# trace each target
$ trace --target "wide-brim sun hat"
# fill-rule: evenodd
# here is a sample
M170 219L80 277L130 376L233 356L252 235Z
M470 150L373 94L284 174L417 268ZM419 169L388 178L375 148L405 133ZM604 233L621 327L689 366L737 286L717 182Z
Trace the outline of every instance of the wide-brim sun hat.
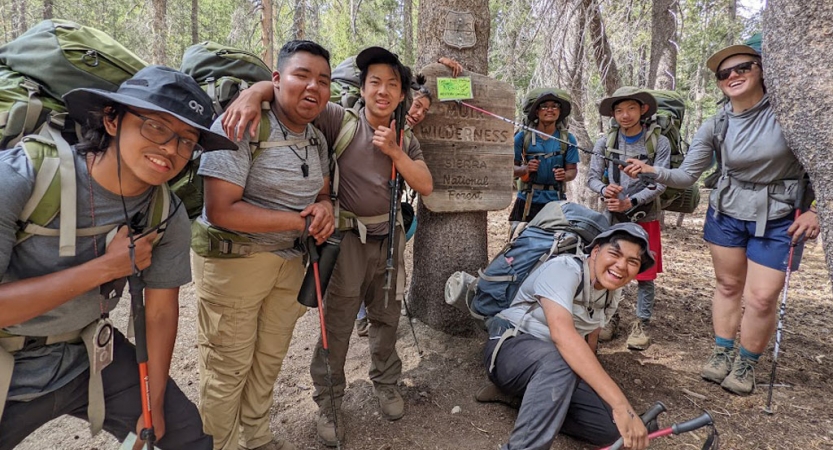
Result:
M643 105L648 105L650 109L641 117L651 117L657 112L657 103L655 98L649 93L639 88L630 86L623 86L616 90L612 96L603 99L599 105L599 111L600 115L605 116L612 117L614 105L625 100L633 100L638 102Z
M596 246L608 242L613 235L623 233L630 235L640 241L641 245L645 250L642 259L639 274L653 267L656 263L653 253L650 248L650 242L648 233L639 225L631 222L624 222L612 226L607 230L596 236L587 248L587 252L591 250Z
M709 70L716 73L722 62L731 56L740 55L747 55L761 57L760 53L754 48L748 45L739 44L737 45L732 45L724 48L716 52L708 58L706 64Z
M122 83L117 91L113 92L97 89L81 88L72 90L62 97L67 106L69 117L81 124L86 123L91 112L99 111L103 105L113 102L145 110L169 114L199 131L200 136L198 142L206 151L221 150L237 150L237 145L226 137L210 130L214 118L214 114L210 98L191 76L164 66L149 66L140 70L131 78Z
M533 103L530 109L530 115L529 120L537 119L537 110L540 105L548 101L555 101L559 103L560 107L560 111L558 119L559 122L564 122L571 112L571 101L568 94L566 92L546 91L539 95Z

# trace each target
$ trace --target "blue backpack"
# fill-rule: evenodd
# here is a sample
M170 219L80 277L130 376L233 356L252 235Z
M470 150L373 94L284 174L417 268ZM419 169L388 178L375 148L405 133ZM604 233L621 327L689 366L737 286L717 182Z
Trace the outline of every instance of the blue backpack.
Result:
M479 277L469 282L465 303L472 316L480 320L485 320L510 306L521 285L531 273L543 263L561 253L581 254L586 246L599 234L610 226L609 222L603 214L581 205L564 201L549 202L542 210L514 240L510 241L485 269L479 271Z

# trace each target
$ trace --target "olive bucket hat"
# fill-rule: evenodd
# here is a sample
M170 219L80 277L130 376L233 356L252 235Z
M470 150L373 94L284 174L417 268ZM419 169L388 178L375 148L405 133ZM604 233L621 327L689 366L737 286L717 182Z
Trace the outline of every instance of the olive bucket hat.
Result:
M146 110L168 114L197 129L200 134L199 143L205 151L222 150L237 150L237 145L222 135L209 131L213 121L213 110L210 97L205 93L191 76L164 66L149 66L140 70L131 78L122 83L115 92L97 89L84 88L74 89L63 96L70 117L78 123L86 123L91 112L100 110L103 105L113 102Z
M615 104L625 100L633 100L638 102L643 105L648 105L650 109L641 117L651 117L657 112L657 103L655 98L649 93L639 88L631 86L623 86L616 90L612 96L603 99L599 105L599 111L600 115L605 116L612 117Z
M656 262L653 253L650 248L648 233L640 226L635 223L629 222L624 222L612 226L607 230L597 235L586 249L589 253L595 246L609 242L614 235L619 234L627 234L639 240L640 246L644 248L645 252L643 255L639 271L640 274L654 266Z
M539 106L543 103L549 101L554 101L560 104L560 113L558 118L558 122L565 122L571 111L571 98L568 92L565 90L553 88L539 88L530 92L526 97L523 112L527 119L531 122L537 119L537 111Z

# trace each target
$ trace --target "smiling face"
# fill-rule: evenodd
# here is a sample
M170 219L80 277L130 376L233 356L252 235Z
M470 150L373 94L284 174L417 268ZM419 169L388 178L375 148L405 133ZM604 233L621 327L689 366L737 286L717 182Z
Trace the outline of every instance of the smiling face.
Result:
M594 247L591 253L591 266L595 281L593 286L597 289L615 290L622 287L634 279L639 272L642 261L640 254L642 250L639 244L623 239L614 238L609 242Z
M621 100L613 106L613 114L614 118L622 130L626 131L640 125L640 120L643 114L647 113L649 109L649 105L644 105L635 100Z
M731 100L738 100L746 98L762 97L764 93L763 74L761 67L758 65L759 59L751 55L740 54L731 56L723 61L718 68L718 72L731 68L735 68L739 65L745 68L744 63L755 62L745 70L732 70L727 79L717 81L718 86L725 95ZM746 72L741 74L737 72Z
M361 88L362 97L365 102L367 114L372 118L387 124L399 104L405 97L402 87L401 79L399 75L390 64L380 63L368 65L367 71L367 75Z
M537 117L540 125L546 126L555 124L560 117L561 109L561 104L556 101L545 101L537 106Z
M325 108L330 95L330 65L324 57L312 54L305 51L298 51L289 58L278 71L273 72L273 83L280 119L290 130L297 132L302 132L308 123L312 122Z
M422 96L420 97L415 97L410 108L406 118L410 127L413 128L424 120L428 112L431 103L427 97Z
M200 134L198 130L169 114L130 107L133 112L127 112L120 118L104 118L105 131L111 136L116 137L119 120L121 123L120 141L118 145L121 152L123 176L133 178L133 180L125 180L126 184L154 186L160 185L170 180L182 170L190 159L178 153L179 139L187 139L195 142L199 140ZM178 134L163 144L157 144L144 136L141 131L143 126L149 129L161 129L160 125ZM115 154L116 140L112 139L107 154Z

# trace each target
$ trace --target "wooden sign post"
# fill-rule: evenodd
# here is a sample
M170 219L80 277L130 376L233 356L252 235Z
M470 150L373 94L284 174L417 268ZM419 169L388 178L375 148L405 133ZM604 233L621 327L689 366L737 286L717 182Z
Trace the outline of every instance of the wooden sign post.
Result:
M440 64L430 64L421 71L427 77L426 85L431 91L434 99L426 119L413 130L420 143L426 163L432 174L434 182L434 190L432 195L420 199L431 212L461 212L503 210L511 203L514 153L514 139L512 125L477 112L454 101L437 101L437 79L451 76L449 69ZM465 72L465 76L470 78L470 87L473 98L466 102L505 117L514 117L514 90L510 85L479 74ZM466 87L465 82L447 86L449 92L459 92Z

